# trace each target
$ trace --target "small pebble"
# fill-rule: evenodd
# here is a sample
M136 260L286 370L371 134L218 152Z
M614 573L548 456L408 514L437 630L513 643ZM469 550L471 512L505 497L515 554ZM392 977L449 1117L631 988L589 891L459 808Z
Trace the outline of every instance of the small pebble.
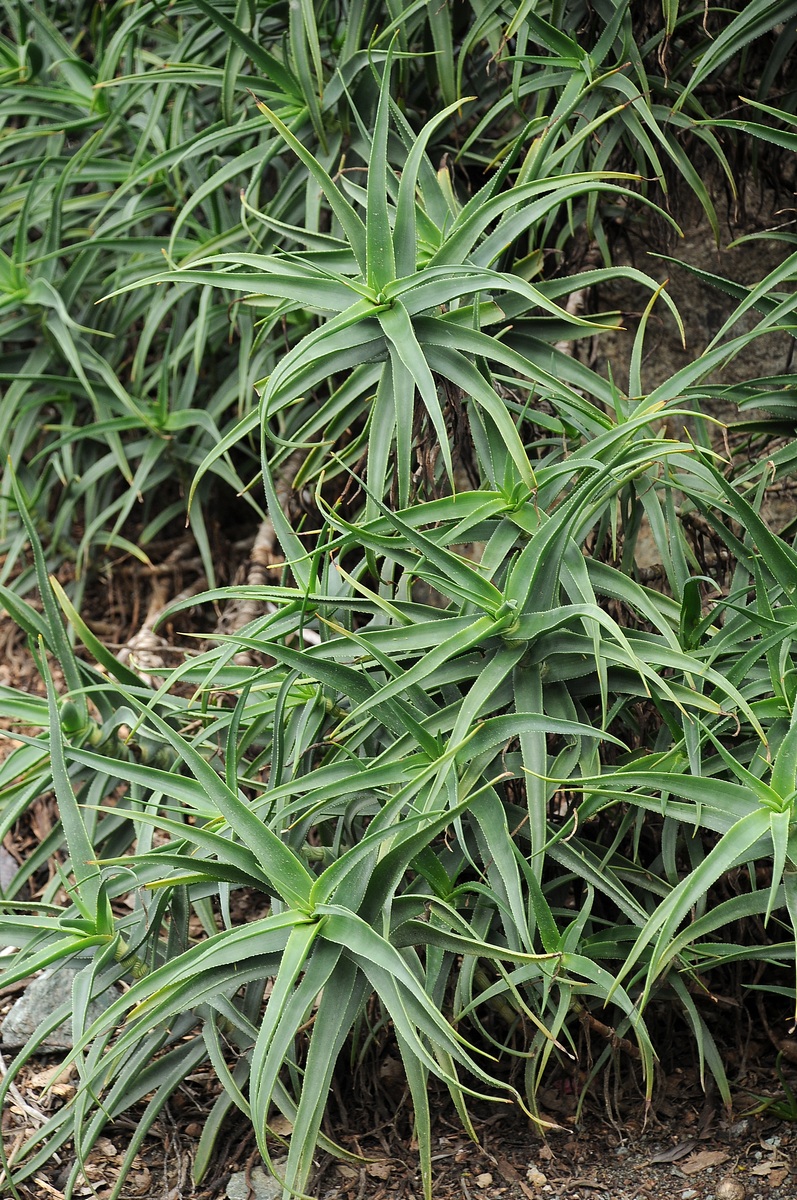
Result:
M480 1189L485 1189L491 1185L493 1181L493 1177L492 1174L486 1172L478 1175L475 1181L477 1185Z
M16 860L4 847L0 846L0 892L5 893L7 889L11 886L17 873L20 868L20 864Z
M743 1183L739 1178L732 1176L727 1176L719 1182L716 1191L717 1200L746 1200L747 1192Z
M681 1200L694 1200L698 1196L698 1192L694 1189L685 1189L681 1194Z
M281 1182L271 1176L267 1176L262 1167L255 1166L251 1171L247 1182L246 1172L237 1172L232 1175L227 1186L226 1193L228 1200L250 1200L250 1196L254 1192L254 1200L276 1200L282 1193L283 1188Z
M526 1176L527 1180L534 1188L542 1188L547 1182L547 1178L536 1166L532 1166L527 1169Z

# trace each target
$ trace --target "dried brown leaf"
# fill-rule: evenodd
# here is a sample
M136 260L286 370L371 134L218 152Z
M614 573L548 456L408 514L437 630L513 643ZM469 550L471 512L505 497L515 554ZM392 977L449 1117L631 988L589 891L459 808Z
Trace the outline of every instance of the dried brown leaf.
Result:
M685 1174L689 1175L698 1173L708 1168L720 1165L729 1159L730 1155L723 1151L705 1150L691 1156L680 1165L680 1170Z
M669 1148L650 1157L647 1161L648 1164L653 1164L674 1162L684 1158L691 1153L697 1144L695 1140L691 1139L684 1142L679 1143Z

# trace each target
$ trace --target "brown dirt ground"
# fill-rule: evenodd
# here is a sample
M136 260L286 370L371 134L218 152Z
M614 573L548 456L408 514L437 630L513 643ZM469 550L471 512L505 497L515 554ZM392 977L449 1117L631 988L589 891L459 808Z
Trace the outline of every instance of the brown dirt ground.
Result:
M793 1200L797 1195L797 1114L762 1047L751 1044L754 1064L744 1070L736 1090L736 1112L727 1115L701 1087L697 1068L675 1069L659 1089L661 1095L645 1121L643 1102L632 1082L613 1070L576 1114L576 1097L561 1085L544 1091L545 1116L561 1125L543 1140L520 1111L478 1103L472 1112L479 1145L470 1141L440 1095L433 1126L433 1193L436 1200L766 1200ZM422 1190L406 1094L387 1086L375 1106L380 1118L375 1125L373 1105L358 1108L356 1098L333 1088L327 1129L346 1149L365 1158L361 1166L340 1163L327 1154L319 1156L310 1191L321 1200L421 1200ZM194 1187L191 1171L198 1138L216 1086L208 1071L191 1076L171 1101L137 1157L121 1195L123 1200L223 1200L231 1173L252 1170L260 1161L252 1133L234 1116L221 1134L217 1156L202 1184ZM116 1179L134 1121L134 1113L108 1126L85 1166L86 1182L74 1195L106 1198ZM18 1082L27 1105L47 1111L67 1097L73 1084L63 1080L46 1098L41 1091L53 1073L52 1060L41 1059L25 1071ZM23 1200L59 1199L73 1160L66 1146L59 1156L18 1188ZM31 1117L12 1102L3 1115L4 1140L9 1153L30 1126ZM281 1146L275 1141L272 1154L278 1165Z

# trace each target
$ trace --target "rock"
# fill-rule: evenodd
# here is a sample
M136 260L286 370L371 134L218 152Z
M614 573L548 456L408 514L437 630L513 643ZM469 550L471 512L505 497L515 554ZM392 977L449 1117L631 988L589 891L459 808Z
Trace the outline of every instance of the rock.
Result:
M67 965L45 972L33 980L12 1006L0 1028L0 1042L6 1048L17 1048L24 1045L40 1025L65 1001L71 1001L72 984L76 974L85 967L85 962L77 965ZM57 1027L42 1043L41 1050L58 1051L69 1050L73 1047L71 1017ZM119 993L115 986L89 1005L88 1020L89 1024L98 1018L109 1006Z
M746 1200L747 1192L745 1186L739 1178L728 1175L721 1180L716 1190L716 1194L717 1200Z
M19 863L4 847L0 846L0 893L5 894L12 884L19 869Z
M262 1167L256 1166L250 1171L248 1184L245 1172L236 1172L231 1176L226 1189L227 1200L276 1200L282 1193L282 1183L274 1177L267 1175Z

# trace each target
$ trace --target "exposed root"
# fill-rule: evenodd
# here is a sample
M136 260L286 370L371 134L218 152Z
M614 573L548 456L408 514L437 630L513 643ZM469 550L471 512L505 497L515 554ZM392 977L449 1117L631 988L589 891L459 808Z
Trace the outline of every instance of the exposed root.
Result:
M204 576L200 576L172 597L170 583L178 566L184 566L187 553L194 548L193 539L184 539L164 560L151 571L152 589L146 616L141 626L118 651L117 658L122 664L128 664L138 671L149 686L158 687L161 681L157 673L164 670L167 664L164 655L174 654L175 649L167 639L155 633L154 629L163 613L168 606L191 598L207 586Z
M245 568L244 586L253 588L266 586L274 581L275 570L281 570L282 562L273 525L269 518L265 518L259 526ZM226 606L216 626L214 634L233 635L245 626L267 612L276 610L274 604L250 597L231 600ZM256 666L256 654L249 650L243 650L234 656L235 663L244 666Z

